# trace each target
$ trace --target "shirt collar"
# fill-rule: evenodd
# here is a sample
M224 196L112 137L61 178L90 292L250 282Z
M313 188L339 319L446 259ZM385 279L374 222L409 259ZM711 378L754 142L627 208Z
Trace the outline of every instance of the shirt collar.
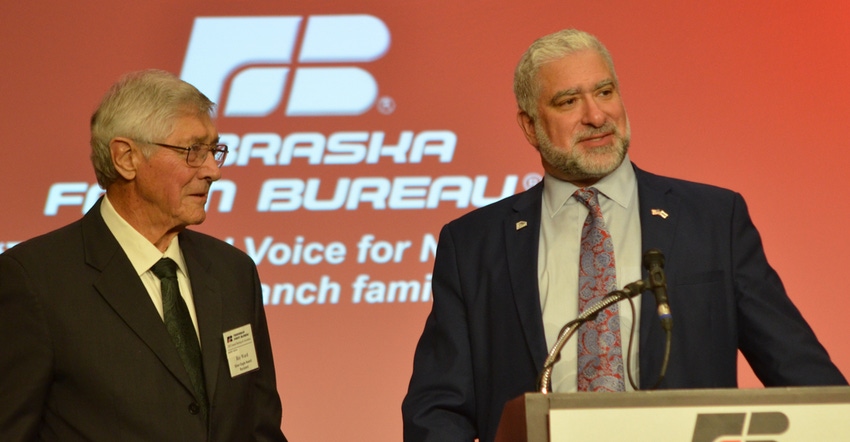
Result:
M176 262L180 271L187 274L184 260L179 246L178 237L173 239L164 253L160 252L154 245L122 218L105 194L101 206L101 215L110 230L129 259L137 274L141 275L147 271L163 257L171 258Z
M603 196L613 201L622 207L627 208L631 205L636 185L636 177L628 155L626 155L620 165L611 173L601 179L593 185ZM554 216L567 204L578 201L572 198L573 193L580 188L571 183L560 180L547 173L544 177L543 202L550 216Z

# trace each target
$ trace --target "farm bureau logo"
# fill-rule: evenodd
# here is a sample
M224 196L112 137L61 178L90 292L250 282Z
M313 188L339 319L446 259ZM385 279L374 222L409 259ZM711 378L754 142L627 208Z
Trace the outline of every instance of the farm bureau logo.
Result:
M776 442L781 439L767 438L767 436L777 436L786 432L789 427L789 421L787 416L780 412L755 412L751 413L698 414L693 435L692 442ZM750 415L749 423L745 430L746 416Z
M381 58L390 46L390 32L382 20L370 15L314 15L306 18L297 16L227 17L196 17L180 78L194 85L214 102L221 105L226 83L230 83L222 113L229 117L265 117L277 110L287 92L286 85L290 84L285 111L286 116L336 116L359 115L367 111L375 102L378 92L377 83L370 73L359 67L346 65L352 63L365 63Z

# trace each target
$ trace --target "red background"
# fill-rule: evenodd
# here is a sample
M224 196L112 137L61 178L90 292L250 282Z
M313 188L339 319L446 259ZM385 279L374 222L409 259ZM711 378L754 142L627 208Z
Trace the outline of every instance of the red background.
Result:
M850 85L844 78L848 68L850 5L846 2L678 2L452 1L410 2L356 1L140 1L0 2L0 135L4 144L0 164L0 249L73 221L82 214L79 207L62 207L54 217L42 214L51 184L59 182L96 182L88 158L88 119L106 89L125 72L153 67L180 73L195 16L370 14L385 22L392 38L389 51L379 60L358 65L376 78L380 95L394 98L396 111L386 116L373 109L358 117L285 117L280 111L263 118L219 118L221 133L385 131L390 144L401 131L452 130L459 138L451 164L427 157L419 164L312 166L298 158L289 166L224 167L224 177L239 184L236 204L230 214L212 210L199 230L240 243L245 236L291 244L299 234L308 242L345 242L349 252L344 265L259 265L263 282L300 284L328 274L342 286L342 301L335 305L271 305L267 306L284 409L283 428L291 440L401 440L400 404L410 375L413 350L430 303L351 304L349 283L361 272L375 280L422 280L432 265L417 259L423 235L436 235L443 224L469 210L444 202L435 210L376 210L365 204L356 210L256 213L256 196L264 179L320 177L330 192L339 177L485 175L490 178L487 195L498 193L505 176L541 172L538 158L516 127L512 85L513 67L521 54L536 37L570 26L596 33L613 54L633 129L632 160L652 172L733 188L744 195L763 238L770 263L779 271L790 294L844 373L850 375L844 279L848 268L850 189L841 179L848 164L846 119L850 113ZM356 240L369 232L386 241L412 240L413 246L400 264L355 264ZM741 386L760 386L744 363Z

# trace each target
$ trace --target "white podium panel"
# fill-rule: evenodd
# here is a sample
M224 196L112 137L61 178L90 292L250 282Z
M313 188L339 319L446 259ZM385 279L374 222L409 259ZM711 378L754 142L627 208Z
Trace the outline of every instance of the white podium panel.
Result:
M670 442L819 441L850 441L850 387L798 387L758 389L671 390L650 392L545 394L529 393L508 403L502 418L496 441L568 442L577 441Z
M804 405L667 407L662 409L643 407L597 409L559 409L550 411L550 442L563 442L591 440L611 442L647 442L670 441L696 442L735 441L826 441L845 442L850 441L850 404L812 404Z

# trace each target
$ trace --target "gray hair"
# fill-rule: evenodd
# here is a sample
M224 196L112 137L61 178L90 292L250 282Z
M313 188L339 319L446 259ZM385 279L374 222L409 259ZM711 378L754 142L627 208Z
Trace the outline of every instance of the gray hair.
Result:
M98 182L104 189L116 181L119 176L113 164L109 144L115 137L123 137L146 142L163 140L172 134L177 119L187 115L207 116L212 117L214 113L214 105L208 98L192 85L183 81L169 72L151 69L130 73L124 76L108 90L97 109L91 117L91 159ZM142 153L148 156L153 148L145 147Z
M610 54L603 44L594 36L586 32L574 29L566 29L540 38L533 42L522 56L515 70L514 81L514 92L519 109L528 114L533 121L537 116L536 102L540 91L540 85L537 77L540 67L545 64L583 50L594 50L602 56L609 68L616 84L618 82L614 68L613 61Z

